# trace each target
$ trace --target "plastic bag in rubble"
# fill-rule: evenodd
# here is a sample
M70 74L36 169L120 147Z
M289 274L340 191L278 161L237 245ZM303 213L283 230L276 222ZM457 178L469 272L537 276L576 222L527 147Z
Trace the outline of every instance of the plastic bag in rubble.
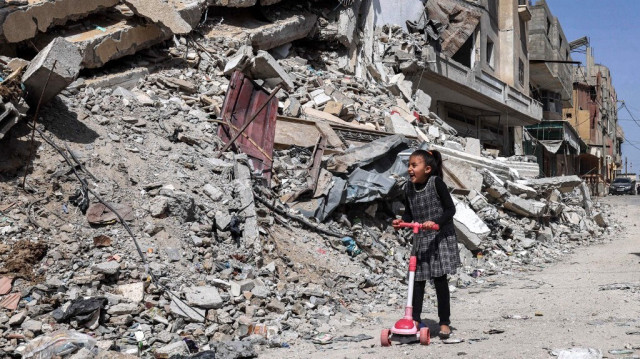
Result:
M342 240L343 245L347 246L347 252L350 256L354 257L361 253L362 252L360 248L358 248L357 244L353 238L349 237L343 237Z
M71 354L80 349L85 348L97 355L99 349L96 345L97 343L96 339L88 335L78 332L70 330L59 330L50 334L40 336L30 341L26 346L23 352L23 358L38 359L48 359L56 357L60 357Z

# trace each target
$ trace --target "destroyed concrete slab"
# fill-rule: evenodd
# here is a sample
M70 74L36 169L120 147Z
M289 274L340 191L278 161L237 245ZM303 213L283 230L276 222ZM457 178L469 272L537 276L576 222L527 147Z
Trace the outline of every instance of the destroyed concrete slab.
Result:
M253 78L262 79L267 79L276 78L281 80L286 89L293 89L294 87L293 81L289 74L280 65L268 52L260 50L254 58L252 59L250 72Z
M8 6L0 9L0 37L6 42L15 43L34 38L40 32L45 32L52 27L65 24L69 21L82 18L92 13L115 6L119 3L119 0L60 0L46 1L30 0L26 6Z
M78 47L63 38L56 38L33 59L25 71L22 80L27 90L27 102L32 106L36 106L41 97L43 103L50 100L75 80L79 73L82 58Z
M143 23L134 19L123 17L116 17L112 18L103 17L90 19L95 25L87 30L82 29L73 31L71 35L66 36L65 39L75 44L80 50L82 54L82 68L96 68L101 67L108 62L132 54L168 39L171 34L162 30L160 26L150 23Z
M225 22L214 27L206 36L210 38L235 38L244 41L247 37L254 49L261 50L269 50L280 46L306 37L314 27L317 19L317 15L309 13L292 13L281 11L279 17L272 19L271 23L258 20L249 13L237 13L231 18L225 18Z
M122 87L129 90L133 89L139 81L145 78L149 74L149 70L145 67L140 67L112 74L86 79L84 81L84 86L91 88L99 88L106 87L111 88L118 87Z
M481 218L464 202L454 198L454 202L456 207L456 212L454 216L454 225L458 240L460 242L465 245L466 248L473 251L478 249L481 242L488 236L491 231Z
M573 189L581 185L584 182L577 176L574 175L570 176L566 176L550 177L535 179L521 180L517 183L532 187L539 191L550 191L554 189L558 189L562 193L567 193L573 191Z
M205 0L190 1L186 4L180 0L170 0L166 2L161 0L124 0L124 3L135 13L150 20L150 21L168 29L175 34L186 34L191 32L199 17L195 23L190 23L182 17L180 10L187 8L193 8L202 11L205 4ZM185 13L189 14L191 13L185 10Z
M542 202L533 200L525 199L515 196L509 196L503 204L504 208L505 208L525 217L540 217L545 214L548 205Z

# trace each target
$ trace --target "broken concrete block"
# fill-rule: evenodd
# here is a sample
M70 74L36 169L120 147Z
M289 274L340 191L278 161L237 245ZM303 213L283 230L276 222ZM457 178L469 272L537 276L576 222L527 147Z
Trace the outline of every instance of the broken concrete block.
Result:
M343 108L344 108L342 103L334 101L328 101L323 111L338 117L342 114Z
M203 286L197 286L185 289L185 294L188 304L201 308L212 309L222 308L224 302L218 292L217 288L213 287Z
M491 171L484 169L480 171L483 175L483 182L485 186L489 187L493 186L498 187L504 187L505 184L504 181Z
M186 34L192 31L192 26L186 21L182 17L176 6L176 0L167 2L160 0L124 0L124 2L132 11L138 15L148 19L152 22L168 29L175 34ZM203 0L201 4L205 4Z
M229 58L225 66L224 71L224 76L230 76L235 70L242 71L247 65L251 56L253 56L253 52L251 47L247 45L243 45L234 55Z
M206 184L203 188L204 191L206 195L214 201L218 201L222 199L223 195L223 194L222 190L218 187L214 186L210 184Z
M508 191L512 194L518 196L522 194L525 194L527 198L532 198L536 197L537 193L538 192L534 189L528 186L510 181L506 181L505 185Z
M255 78L263 79L276 78L281 79L286 89L293 89L294 85L290 76L268 52L260 50L256 57L251 60L251 75Z
M65 24L68 21L81 18L94 12L115 6L119 3L119 0L54 0L52 1L29 1L26 6L8 6L4 5L0 11L0 34L5 41L11 43L15 43L34 38L40 32L45 32L51 27Z
M250 31L250 40L253 47L260 50L268 50L306 37L311 31L315 25L317 18L316 14L306 13L299 13L292 16L278 19L272 23L261 27L252 33Z
M510 195L506 188L498 186L490 186L486 188L486 192L487 192L489 196L499 201L500 202L504 202Z
M460 242L464 244L466 248L473 251L479 249L480 243L489 235L490 230L487 226L466 203L454 199L456 210L454 217L454 225L458 240Z
M297 99L293 98L289 98L285 101L284 108L284 114L290 116L294 117L298 117L300 114L301 109L301 105L299 101ZM326 107L325 110L326 112Z
M477 156L481 156L481 151L482 147L479 139L470 137L467 137L464 151L469 154Z
M325 94L324 90L320 89L309 94L312 98L316 106L321 106L331 101L331 97L326 94Z
M416 137L417 134L412 124L407 121L398 113L394 113L389 116L385 117L385 125L387 132L399 134L410 137Z
M547 242L553 240L553 233L551 228L549 227L543 227L538 231L536 239L539 241L543 242Z
M247 279L239 282L231 281L231 286L229 291L232 297L236 297L241 295L243 292L252 290L255 286L255 284L253 280Z
M27 102L32 106L36 105L42 95L42 103L50 100L74 81L79 73L82 59L79 49L72 43L62 38L56 38L33 59L23 75L22 80L27 90ZM50 75L48 84L46 84L48 76ZM46 85L46 91L42 92Z
M122 296L128 300L132 302L137 303L141 302L144 298L144 283L142 282L120 285L115 289L116 294L118 294Z
M337 40L346 47L349 48L353 45L356 38L356 31L358 23L357 19L360 11L361 0L355 0L348 6L342 7L338 16L337 27Z
M190 321L203 323L205 320L206 310L204 309L191 307L185 303L181 301L176 301L175 299L171 301L170 308L172 314L182 317Z
M431 101L431 97L423 91L421 89L417 89L415 95L414 105L418 111L419 112L424 115L428 115L430 111Z
M464 162L450 158L443 166L444 170L444 179L448 186L455 188L462 188L479 192L481 191L483 180L483 175L470 165Z
M157 349L154 354L156 358L168 358L172 357L177 356L177 357L188 356L190 352L188 346L184 341L180 340L164 346Z
M506 200L503 205L503 207L525 217L540 217L545 214L547 208L547 204L538 201L525 199L515 196L509 196Z

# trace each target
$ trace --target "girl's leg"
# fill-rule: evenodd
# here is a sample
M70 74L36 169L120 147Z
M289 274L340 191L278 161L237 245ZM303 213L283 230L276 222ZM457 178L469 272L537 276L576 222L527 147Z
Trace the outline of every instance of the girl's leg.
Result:
M425 290L426 281L414 281L414 286L412 299L413 313L413 320L419 322L421 321L421 315Z
M450 293L449 291L447 275L432 278L434 282L437 298L438 305L439 325L450 325Z

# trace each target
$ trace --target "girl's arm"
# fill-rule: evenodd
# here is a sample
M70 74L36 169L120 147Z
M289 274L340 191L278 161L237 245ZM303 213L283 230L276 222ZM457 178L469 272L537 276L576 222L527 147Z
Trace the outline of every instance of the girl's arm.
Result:
M404 204L405 209L402 217L402 221L405 222L412 222L413 220L413 216L411 211L410 204L408 200L405 195Z
M456 212L456 209L451 196L446 185L443 180L439 177L435 177L435 184L436 190L438 194L443 208L443 212L440 218L436 219L434 222L441 226L447 223L452 220Z

